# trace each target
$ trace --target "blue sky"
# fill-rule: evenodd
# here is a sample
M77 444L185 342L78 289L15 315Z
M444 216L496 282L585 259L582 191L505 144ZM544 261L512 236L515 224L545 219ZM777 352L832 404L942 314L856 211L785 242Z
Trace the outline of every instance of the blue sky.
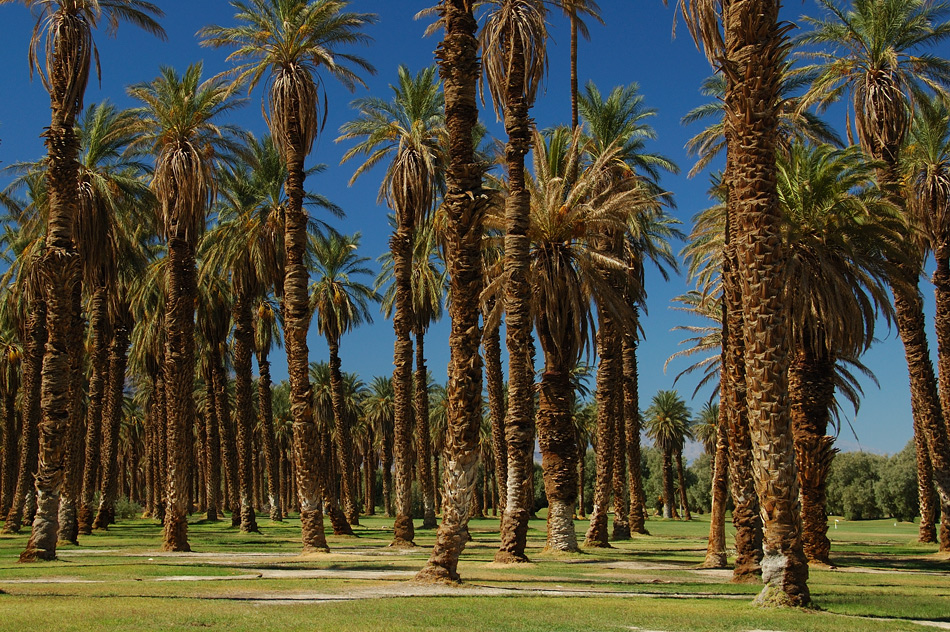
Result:
M592 79L605 94L613 87L637 82L648 106L658 109L652 122L658 137L650 149L672 158L686 173L692 164L683 147L698 128L684 128L679 121L688 110L704 102L698 86L712 71L681 24L676 39L672 39L673 11L659 0L599 0L606 26L590 24L593 42L580 42L579 69L581 84ZM426 23L413 20L413 15L435 1L385 0L352 0L351 10L378 13L378 23L366 30L374 40L369 46L351 51L366 57L377 68L377 75L364 77L369 88L350 93L327 77L330 119L307 164L325 163L329 169L307 181L309 188L326 196L346 210L345 220L326 219L343 232L363 232L362 254L374 259L386 250L389 230L385 209L375 203L381 172L368 172L352 187L346 186L356 164L338 165L347 146L333 142L340 126L355 115L348 105L352 99L370 94L388 98L400 63L414 71L432 63L438 38L422 38ZM194 33L209 24L231 25L234 12L225 0L158 1L167 15L162 21L169 38L163 42L124 24L113 39L102 32L96 34L102 69L101 85L93 78L86 94L86 105L108 99L123 107L134 105L125 95L125 86L154 78L163 64L182 70L189 64L203 60L208 77L227 68L224 52L200 47ZM37 78L31 82L27 62L28 41L35 21L21 4L0 7L4 38L0 45L0 95L0 164L37 159L45 152L39 134L49 123L48 97ZM847 427L842 430L839 446L846 450L861 448L886 454L900 450L912 436L908 381L902 346L896 333L880 326L877 333L880 340L863 359L879 378L881 389L864 379L865 396L859 416L847 415L859 438L858 442ZM686 316L671 309L670 299L688 290L685 277L673 275L668 283L652 269L647 275L648 313L642 320L646 336L640 348L640 396L644 408L657 390L671 388L674 376L687 362L674 363L665 375L663 365L685 335L670 328L691 323ZM568 61L569 38L564 17L555 11L549 17L551 37L548 47L550 71L532 114L539 127L569 122ZM367 383L372 376L392 373L392 324L381 317L344 338L341 345L344 370L358 372ZM706 174L691 180L684 175L663 177L662 184L676 195L676 214L687 232L692 215L708 205ZM448 322L434 324L426 343L429 365L437 380L444 381L447 361ZM257 89L246 106L234 114L232 121L261 136L267 131L261 115L261 91ZM795 23L802 12L816 14L817 6L810 0L783 8L783 18ZM480 112L492 135L503 139L503 132L487 102ZM313 329L310 335L311 361L328 357L325 345ZM933 292L929 282L922 283L932 341ZM277 380L286 378L286 365L275 356L272 369ZM687 399L696 383L687 378L677 386ZM690 403L697 410L709 395L707 390ZM950 45L944 44L936 53L950 58ZM843 113L829 120L843 126ZM0 187L10 180L0 173Z

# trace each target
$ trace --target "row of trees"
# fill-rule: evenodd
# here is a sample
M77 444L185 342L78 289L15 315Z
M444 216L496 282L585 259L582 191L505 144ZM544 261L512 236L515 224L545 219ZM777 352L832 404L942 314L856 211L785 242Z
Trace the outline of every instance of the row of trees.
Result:
M316 77L325 72L352 89L371 65L339 47L362 43L373 15L350 13L341 0L258 0L234 3L236 25L203 28L202 43L231 50L228 74L204 80L200 64L128 89L141 106L127 114L93 107L86 119L123 119L98 155L77 130L97 22L127 20L159 35L157 6L140 1L24 2L39 13L29 58L50 92L53 114L45 163L21 175L27 198L16 209L15 259L7 291L23 365L19 416L12 387L5 445L18 422L26 490L36 445L36 517L24 560L49 559L98 489L107 506L114 498L119 406L129 363L143 401L152 508L164 520L166 550L188 550L187 518L203 471L206 509L215 513L223 490L243 530L255 530L255 415L266 460L269 505L279 519L282 488L298 497L304 550L325 550L324 510L337 530L359 520L359 469L369 451L356 446L340 352L341 336L367 317L376 291L356 279L365 270L354 240L315 225L308 209L335 207L305 189L305 161L321 128L327 104ZM433 71L401 72L391 100L362 99L340 139L359 141L346 158L366 157L354 179L378 163L387 165L379 196L395 212L388 269L395 341L392 385L395 545L412 544L411 481L416 469L428 526L436 522L431 433L411 428L432 414L423 342L428 325L439 315L446 283L451 330L442 455L442 517L436 545L419 579L458 582L457 563L467 536L481 458L490 456L504 508L498 562L524 562L535 440L540 447L548 512L547 550L578 550L574 524L582 450L576 423L576 369L586 348L597 347L596 474L588 546L607 546L607 504L613 494L616 538L645 530L636 352L647 262L676 267L668 239L677 234L659 177L676 166L644 146L654 136L636 88L572 90L573 126L538 132L529 117L546 67L546 5L540 0L486 1L480 33L471 0L444 0L435 8L441 93ZM918 282L926 245L938 255L938 306L942 306L945 192L942 156L949 121L940 101L950 77L946 61L916 52L946 36L945 7L914 0L859 0L846 12L825 1L828 16L796 40L812 63L791 67L776 0L682 1L681 12L719 74L723 118L695 142L704 164L726 147L719 206L699 216L687 256L700 286L694 308L720 317L718 340L701 340L703 348L719 347L720 406L709 564L725 565L723 521L728 469L737 531L736 578L766 574L761 603L808 604L806 555L827 559L824 485L834 448L827 431L836 386L856 400L854 382L834 369L871 345L875 315L894 316L910 361L920 485L934 484L950 513L950 438L926 344ZM282 485L267 367L279 323L287 349L293 485ZM254 141L222 118L241 103L234 90L263 84L271 140ZM860 149L819 145L835 138L808 111L834 102L850 89ZM478 120L476 86L483 79L508 137L494 177ZM311 319L329 344L329 411L319 412L306 340ZM599 18L596 3L562 0L575 41L584 17ZM667 481L682 441L656 427ZM493 453L480 449L484 363ZM675 394L659 394L650 417L683 413ZM195 409L195 377L200 374L212 408ZM503 318L509 363L506 395L499 351ZM227 356L234 367L234 402L227 399ZM261 372L254 415L253 355ZM536 345L543 353L543 373L535 385ZM664 481L665 507L672 515L672 483ZM84 312L89 314L90 353L84 345ZM938 332L948 326L938 307Z

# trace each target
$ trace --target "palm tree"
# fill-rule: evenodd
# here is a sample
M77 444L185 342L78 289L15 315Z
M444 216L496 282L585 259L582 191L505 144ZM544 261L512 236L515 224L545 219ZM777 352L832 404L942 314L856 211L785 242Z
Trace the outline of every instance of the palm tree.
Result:
M808 570L796 521L799 514L798 492L787 385L788 356L785 343L788 322L781 305L785 259L780 240L781 222L775 178L785 46L785 27L778 22L779 0L751 0L727 3L681 0L679 4L695 41L701 44L709 61L723 68L728 80L725 96L728 115L726 123L729 222L725 241L739 266L726 276L727 299L727 315L741 304L745 363L743 381L749 386L745 400L751 439L753 472L757 494L771 510L763 512L765 562L781 570L763 577L767 583L757 599L762 604L805 606L810 600L807 584ZM739 280L742 287L751 289L738 299ZM730 410L740 411L733 400L728 402ZM738 320L730 331L738 334ZM730 388L734 400L741 394ZM735 345L729 344L729 354L734 353ZM739 377L737 372L730 372L730 379Z
M920 100L914 117L907 149L906 168L910 178L909 209L913 215L915 225L921 227L926 246L934 253L936 268L933 277L937 306L934 326L937 333L939 390L945 423L950 417L950 225L947 212L950 207L950 117L945 104L937 99L931 101ZM920 533L923 541L934 541L934 511L932 505L932 469L926 447L917 450L919 500L921 512ZM944 519L941 523L940 550L950 548L950 520ZM915 441L924 441L924 436L918 437L915 432Z
M384 514L388 517L392 517L392 479L391 472L393 452L394 414L394 396L391 377L375 376L369 386L369 392L363 402L363 415L373 430L373 434L377 441L381 457L383 504Z
M701 568L727 568L727 558L725 536L725 516L728 493L727 473L728 469L728 444L724 424L725 416L718 403L707 402L700 411L693 430L695 436L704 446L705 452L713 457L710 522L710 528L706 554Z
M229 73L251 90L265 77L269 87L267 120L272 136L284 155L288 170L286 185L288 201L285 211L284 239L285 257L283 289L283 313L291 392L298 494L301 506L303 550L326 550L316 456L317 437L313 417L311 389L309 383L309 352L306 339L310 316L307 291L308 275L306 263L308 213L304 207L305 160L326 120L319 115L321 108L326 112L327 102L319 87L320 72L327 72L351 90L363 82L353 67L366 72L373 72L372 66L359 56L339 52L339 47L369 40L360 30L375 22L375 15L348 12L346 0L235 0L237 27L210 26L200 31L205 46L236 48L227 58L239 64Z
M280 460L275 434L269 354L275 344L280 347L279 310L273 301L266 299L260 300L255 311L254 325L255 331L255 349L259 373L258 387L259 423L264 441L267 472L268 500L270 507L270 520L279 522L283 520L283 495L281 491Z
M587 26L581 16L585 15L604 25L604 21L600 15L600 8L594 0L560 0L558 4L570 21L570 80L571 102L571 130L577 128L579 124L578 109L578 76L577 67L578 33L586 40L590 41L590 34Z
M368 157L355 173L350 183L374 165L391 158L379 192L379 201L385 200L395 212L396 229L390 241L393 264L395 307L393 322L396 338L394 353L395 428L396 492L397 512L393 544L398 546L411 545L414 533L411 516L410 494L411 472L407 457L410 452L411 438L410 428L411 398L413 301L412 294L413 231L433 209L444 166L444 156L440 139L445 133L443 97L439 90L434 67L424 69L413 77L405 66L399 66L397 85L391 86L395 96L389 102L376 98L359 99L352 104L360 113L356 119L344 125L338 140L364 139L344 155L344 162L360 154Z
M496 116L503 115L508 140L505 149L508 194L505 200L504 301L507 346L509 357L509 398L505 424L509 464L507 502L501 528L502 544L494 559L502 563L527 561L525 543L528 515L528 499L525 495L525 481L530 477L525 456L532 450L533 436L529 412L533 395L533 367L528 365L528 340L531 332L529 262L530 195L526 186L525 157L531 148L532 130L529 114L547 67L546 39L546 8L541 0L492 0L480 37L485 82L491 94Z
M820 0L827 17L804 19L813 29L796 38L795 43L801 46L818 45L829 49L802 55L816 60L799 71L812 78L812 85L800 104L803 109L814 105L823 108L846 94L850 96L849 113L853 110L859 142L871 158L881 163L877 170L877 183L896 207L906 213L909 204L901 193L901 150L909 130L915 103L926 93L935 92L945 99L950 81L950 68L942 59L925 52L945 38L950 30L950 22L946 21L950 8L946 4L904 0L857 1L846 11L826 0ZM908 258L891 281L898 330L904 344L910 378L912 407L916 433L923 433L929 446L935 480L945 514L950 516L950 438L942 409L926 336L922 300L917 284L922 269L923 255L918 245L908 240ZM923 520L921 526L922 540L928 537Z
M343 377L339 352L340 339L363 322L372 323L372 318L368 310L368 303L378 301L379 297L373 289L357 280L359 276L373 274L366 264L370 259L356 255L361 235L344 236L331 233L326 235L318 234L311 236L311 247L317 279L310 287L310 306L316 320L318 333L325 336L329 349L329 360L331 403L337 442L337 457L340 463L344 510L348 523L358 526L359 506L355 487L357 466L353 463L353 443L349 417L343 414Z
M690 436L690 412L684 401L676 391L661 390L653 397L651 405L645 412L647 431L647 436L651 438L663 455L663 495L664 501L663 518L678 518L675 506L674 489L672 477L673 457L682 451L685 439Z
M168 251L166 315L167 340L168 412L169 462L164 550L188 550L186 513L189 499L186 484L188 444L194 423L193 383L195 370L194 341L194 305L196 293L195 248L205 225L205 217L215 185L214 162L240 149L236 140L240 134L235 128L217 123L217 119L240 104L232 95L231 85L221 79L201 80L201 63L190 66L181 77L171 68L163 68L159 77L151 82L130 87L129 95L145 104L136 111L141 118L134 126L139 135L134 146L150 149L157 156L152 186L161 206L161 215Z
M124 20L153 34L164 37L164 32L152 16L160 17L163 13L155 4L141 0L23 0L23 4L35 12L37 20L29 46L30 69L38 73L50 96L52 121L45 134L48 156L49 213L43 267L50 343L44 356L42 387L43 429L40 433L40 468L37 481L37 514L30 540L22 556L24 562L55 559L58 533L59 496L63 478L67 444L67 427L70 417L70 366L76 364L75 327L79 321L80 263L73 237L73 228L78 206L78 164L79 145L74 128L76 116L80 113L94 57L98 68L98 52L93 42L92 31L104 17L112 31ZM0 0L0 4L9 4L15 0Z

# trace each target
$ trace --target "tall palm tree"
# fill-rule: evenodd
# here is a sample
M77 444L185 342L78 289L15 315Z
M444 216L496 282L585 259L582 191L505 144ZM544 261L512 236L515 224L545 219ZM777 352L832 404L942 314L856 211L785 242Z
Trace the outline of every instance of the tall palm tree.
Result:
M343 412L343 378L339 348L342 336L365 322L371 324L372 318L368 309L369 303L378 301L379 297L372 288L358 280L359 276L373 274L366 264L370 259L357 255L361 235L346 236L330 233L325 235L320 233L310 236L316 277L310 288L310 306L316 320L318 332L326 338L330 355L329 364L332 411L336 433L337 457L341 466L344 513L351 526L359 524L358 492L354 487L358 466L353 461L353 443L349 417Z
M391 376L375 376L369 386L367 397L363 401L363 414L372 429L378 444L382 478L383 506L384 514L388 517L392 517L392 475L391 471L393 454L394 396Z
M877 171L878 186L887 193L892 204L906 213L908 204L901 190L901 152L911 123L914 105L925 93L934 92L945 98L950 80L950 67L941 59L927 52L950 34L950 5L914 0L858 0L845 10L826 0L820 0L826 16L804 19L813 29L795 38L795 44L802 46L820 45L824 50L802 54L815 61L799 70L812 78L812 85L800 104L803 109L815 105L822 108L846 95L850 97L848 111L853 113L859 142L870 157L881 163ZM940 403L938 387L930 357L918 280L922 270L923 256L918 244L908 239L908 261L901 265L892 282L898 330L904 345L909 371L915 431L923 433L929 446L935 480L945 515L950 514L950 436ZM921 521L922 539L929 537Z
M141 119L134 126L139 135L134 145L155 152L156 164L152 185L159 202L168 251L166 302L168 404L168 457L167 502L163 548L167 550L188 550L186 514L189 502L187 483L187 454L194 418L193 384L195 371L194 340L194 305L196 294L195 248L205 226L206 215L215 186L215 162L239 150L239 130L216 120L242 103L234 98L231 86L221 78L202 81L201 63L190 66L181 77L171 68L164 68L154 81L129 87L129 94L144 105L136 111Z
M385 200L395 212L396 229L390 241L393 264L395 307L393 322L396 338L394 353L394 381L396 414L395 443L397 512L393 545L412 545L414 533L411 516L410 494L411 472L407 457L410 451L412 348L411 334L413 321L412 282L413 232L433 208L440 185L445 159L440 140L445 133L443 98L434 67L427 68L412 76L406 67L400 65L397 85L392 85L393 97L389 102L376 98L359 99L352 104L360 113L357 118L343 126L338 140L364 139L344 154L344 162L362 154L368 158L354 173L351 183L368 169L386 159L390 160L379 193L379 201Z
M677 517L672 476L673 458L682 451L685 439L690 436L690 412L685 402L676 391L662 390L653 396L651 405L645 412L647 431L647 436L651 438L662 453L663 496L664 502L663 517L668 519Z
M886 285L902 255L898 244L903 241L903 226L893 207L873 184L873 169L859 148L837 151L827 146L814 148L794 143L787 156L779 160L778 181L779 199L786 218L785 240L789 254L787 305L791 316L790 340L793 346L793 359L789 374L793 424L802 502L804 552L811 561L829 564L830 541L826 538L825 485L834 453L827 426L834 408L835 366L839 359L856 359L873 341L874 323L879 313L890 319L891 313Z
M164 37L164 32L153 17L163 15L158 6L142 0L22 0L38 19L29 46L30 69L38 73L49 94L52 113L51 125L44 134L48 151L49 214L43 267L50 343L44 356L42 387L43 430L40 434L39 467L37 482L37 515L30 540L22 556L23 561L55 559L58 533L59 496L63 482L67 427L70 418L69 373L77 352L70 331L80 319L79 306L81 271L73 237L73 227L78 205L78 162L79 144L74 128L76 116L80 113L94 57L98 71L98 53L91 34L103 18L113 31L120 21L127 21L153 34ZM9 4L15 0L2 0L1 4Z
M255 351L259 370L258 389L259 417L258 422L263 436L267 471L268 499L270 507L270 520L279 522L283 520L283 496L281 492L280 457L276 440L269 355L275 343L279 348L281 342L279 330L279 310L273 301L266 299L260 300L255 311L254 325L255 331Z
M524 483L531 474L527 471L525 455L532 450L531 420L528 413L533 395L533 367L528 365L528 340L531 331L528 228L530 220L530 199L525 176L525 157L531 148L532 132L529 114L547 67L546 26L547 9L540 0L494 0L485 3L489 9L480 37L485 82L491 94L496 116L503 115L508 140L505 149L508 194L505 200L506 216L504 254L504 304L507 346L509 357L509 395L506 423L509 468L506 507L501 529L502 544L494 559L503 563L526 561L525 538L529 513Z
M571 102L571 129L577 128L579 124L578 109L578 75L577 68L578 46L578 33L586 40L590 41L590 33L582 16L587 16L600 23L605 24L600 14L600 6L593 0L561 0L558 4L570 21L570 80Z
M265 77L269 87L267 120L272 136L284 155L288 170L286 185L288 200L285 212L284 238L285 258L283 288L285 341L291 387L297 481L301 512L303 545L305 550L326 550L315 450L317 443L309 381L309 352L306 339L310 316L307 291L308 275L305 261L308 215L304 205L305 160L326 120L318 114L329 106L320 89L320 73L328 73L350 89L362 83L357 71L373 72L372 66L359 56L338 51L341 46L363 43L369 39L361 30L375 22L375 15L349 12L346 0L236 0L230 4L235 8L238 27L211 26L200 31L204 45L237 49L227 58L239 64L229 73L252 91Z
M785 260L780 241L781 215L778 205L775 174L785 50L785 26L779 23L779 0L732 0L727 3L681 0L679 4L695 41L702 46L709 61L723 68L727 81L725 100L728 113L726 124L729 220L726 243L735 250L735 284L730 276L727 286L735 296L740 286L748 289L735 304L741 306L745 364L746 408L751 438L753 471L757 495L769 509L762 512L765 528L763 550L766 565L781 570L764 575L765 586L757 599L762 604L804 606L811 600L807 585L808 568L801 544L797 480L786 375L790 359L785 343L788 320L781 306ZM730 401L731 410L740 410Z
M933 277L937 306L935 320L938 350L938 380L941 403L945 422L950 418L950 223L947 211L950 207L950 115L945 104L936 99L918 102L907 148L906 169L910 178L909 207L916 225L922 228L925 244L934 255L936 267ZM921 513L920 530L924 540L933 540L934 512L932 508L932 467L926 450L918 450L918 484ZM943 519L941 523L940 544L941 550L950 549L950 519Z

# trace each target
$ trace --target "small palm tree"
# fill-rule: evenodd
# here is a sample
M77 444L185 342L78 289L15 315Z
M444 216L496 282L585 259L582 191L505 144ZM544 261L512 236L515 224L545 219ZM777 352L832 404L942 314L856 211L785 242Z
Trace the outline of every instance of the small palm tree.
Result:
M332 412L336 432L338 457L342 471L342 485L344 510L348 523L358 525L359 508L356 489L352 488L356 480L353 453L352 431L349 418L343 414L343 375L340 368L339 345L343 335L365 322L372 323L368 303L379 301L379 297L373 289L357 280L359 276L373 274L366 264L370 259L356 255L360 239L359 233L350 237L331 233L327 235L319 234L311 236L311 248L317 280L310 286L310 306L316 320L318 332L326 337L330 355L329 365Z
M663 495L664 501L663 518L678 518L673 493L672 467L674 455L680 455L686 438L691 438L690 428L691 422L690 411L685 402L675 390L661 390L653 397L651 405L644 413L647 429L647 436L651 438L663 454Z
M187 471L188 442L194 422L193 382L195 370L194 341L194 305L196 294L195 247L204 228L211 195L215 187L215 166L217 161L239 151L240 132L235 127L219 124L216 120L240 104L232 95L231 86L221 79L202 80L201 63L190 66L180 77L173 69L163 68L157 80L129 87L129 95L144 104L137 111L139 119L133 127L139 134L133 146L151 151L157 157L152 187L159 202L164 235L168 243L167 311L169 402L168 406L169 468L164 550L188 550L186 513L188 508Z
M393 452L394 414L394 395L391 376L377 376L370 382L368 395L363 401L363 415L372 428L377 442L381 457L383 505L385 515L390 518L393 514L392 499L392 476L391 472Z
M200 31L204 45L237 49L227 57L238 64L229 73L252 91L264 78L268 81L267 120L272 136L283 154L287 168L287 202L284 229L285 261L283 287L285 339L291 388L295 451L302 516L302 537L305 550L327 550L318 489L320 475L315 450L317 443L309 382L309 352L306 339L310 318L307 289L306 251L308 246L308 214L304 204L305 160L324 124L327 101L320 91L320 73L327 72L351 90L363 83L357 71L373 72L372 66L360 56L340 52L340 46L364 43L369 39L361 30L375 21L375 15L349 12L347 0L237 0L232 2L239 25L232 27L211 26Z

